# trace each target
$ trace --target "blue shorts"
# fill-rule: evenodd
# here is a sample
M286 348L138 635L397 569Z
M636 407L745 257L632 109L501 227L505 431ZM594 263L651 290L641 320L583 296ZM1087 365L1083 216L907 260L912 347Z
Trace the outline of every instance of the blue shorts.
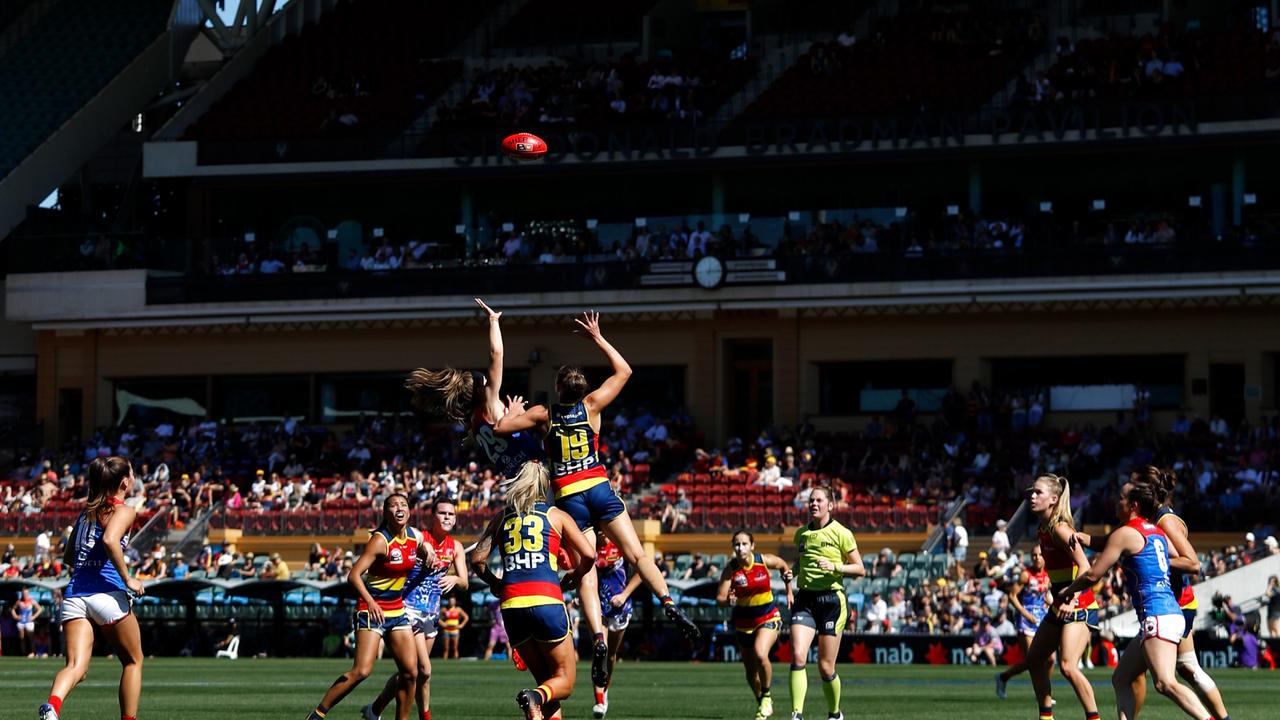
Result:
M400 630L411 631L412 627L411 621L407 613L403 613L393 616L385 615L382 624L373 624L369 611L361 610L356 613L354 623L356 631L367 630L372 631L381 636L387 632Z
M626 512L626 507L614 492L609 482L605 481L569 496L556 498L555 506L571 516L580 530L584 531L611 520Z
M1064 626L1070 624L1084 622L1089 628L1096 628L1098 624L1098 610L1096 609L1078 609L1074 611L1065 619L1053 613L1046 614L1044 622L1060 626Z
M1185 638L1190 636L1193 631L1193 623L1198 613L1198 609L1183 609L1182 613L1185 620L1185 628L1182 637Z
M567 607L561 602L522 608L508 608L501 611L511 647L517 647L531 640L553 644L564 640L570 636L569 621Z

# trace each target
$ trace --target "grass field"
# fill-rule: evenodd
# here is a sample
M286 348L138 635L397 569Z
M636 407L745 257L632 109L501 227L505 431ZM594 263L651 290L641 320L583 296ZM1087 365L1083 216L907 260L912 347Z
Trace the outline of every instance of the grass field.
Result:
M238 718L302 720L334 677L349 665L331 660L227 660L164 658L146 661L140 719L192 720ZM1035 710L1025 676L1010 684L1009 700L1001 702L994 697L991 669L962 667L840 665L844 692L843 708L848 718L904 718L912 720L1035 718ZM739 666L724 664L630 663L620 666L611 698L610 719L646 718L751 719L755 707ZM519 718L513 699L518 689L528 686L528 676L504 662L451 661L434 663L432 715L439 720L458 718ZM61 661L0 658L0 719L33 718ZM1232 670L1214 672L1233 716L1241 718L1276 717L1277 673ZM95 658L88 680L67 700L62 717L67 720L116 719L118 665L108 658ZM586 665L580 666L578 691L566 706L566 718L589 718L592 701ZM372 678L329 715L333 718L358 718L360 708L377 689ZM1104 718L1114 717L1114 703L1107 670L1090 671ZM811 685L805 715L812 720L827 717L815 667L810 667ZM1142 718L1171 719L1185 717L1170 702L1153 693ZM1075 720L1083 715L1069 688L1058 681L1059 717ZM789 706L785 666L777 666L774 696L780 718ZM389 660L379 664L378 679L393 669Z

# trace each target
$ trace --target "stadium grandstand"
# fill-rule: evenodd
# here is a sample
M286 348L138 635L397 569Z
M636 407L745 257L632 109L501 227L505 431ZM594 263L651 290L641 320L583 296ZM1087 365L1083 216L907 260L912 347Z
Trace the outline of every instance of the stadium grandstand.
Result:
M718 600L743 529L761 552L799 569L817 498L856 536L862 568L834 581L849 619L841 635L840 662L965 664L979 632L1004 636L999 663L1019 663L1020 595L1042 528L1027 493L1042 476L1070 478L1069 522L1096 540L1115 529L1130 478L1156 468L1198 552L1193 631L1204 665L1240 655L1253 619L1263 648L1280 649L1280 542L1280 8L1269 2L997 0L939 4L908 0L620 0L480 0L442 5L413 0L16 0L0 4L0 279L0 655L64 655L63 606L94 474L107 457L125 458L134 472L126 569L146 590L133 604L147 656L353 657L364 584L348 581L394 496L407 496L409 526L431 529L438 501L456 507L455 537L469 549L500 523L514 494L491 442L509 434L477 404L462 417L426 407L405 386L414 368L462 369L469 389L490 381L495 355L502 392L535 406L556 403L564 367L579 367L590 389L627 377L588 442L671 595L640 585L621 649L623 659L739 661L734 610ZM1108 667L1108 651L1143 631L1116 567L1096 583L1100 622L1084 662ZM475 575L452 595L467 614L460 654L484 658L501 589ZM767 581L780 606L777 660L793 660L782 571ZM512 133L536 133L549 150L531 163L502 146ZM590 310L628 372L591 344ZM593 640L572 593L564 594L590 661ZM905 656L879 650L887 637L916 646ZM681 636L680 612L697 624L701 638ZM21 621L26 592L44 611Z

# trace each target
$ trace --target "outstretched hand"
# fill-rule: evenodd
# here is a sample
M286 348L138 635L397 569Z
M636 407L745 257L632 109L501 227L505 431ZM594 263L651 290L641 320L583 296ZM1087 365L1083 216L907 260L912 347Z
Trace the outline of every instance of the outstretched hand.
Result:
M475 303L481 307L487 314L490 321L498 321L503 313L500 311L495 311L488 306L481 298L474 298Z
M595 311L585 311L581 319L575 318L575 323L580 327L575 332L586 336L593 340L598 340L602 338L599 322L599 313Z
M519 415L524 413L526 408L524 398L518 395L516 396L508 396L507 399L504 415L509 414Z

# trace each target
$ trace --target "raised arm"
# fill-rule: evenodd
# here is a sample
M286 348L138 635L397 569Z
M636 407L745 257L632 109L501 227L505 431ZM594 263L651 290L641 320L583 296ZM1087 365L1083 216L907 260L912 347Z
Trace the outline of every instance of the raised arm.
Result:
M574 319L580 329L577 331L593 341L605 355L609 362L613 373L600 387L586 396L583 401L588 412L598 416L619 394L632 374L632 369L620 353L602 336L599 324L599 314L595 312L585 312L582 319Z
M495 434L508 435L518 432L545 427L549 422L549 412L546 406L538 405L525 409L521 398L510 398L506 410L506 414L502 415L494 427Z
M493 419L501 418L503 411L503 407L500 393L503 381L504 355L504 347L500 323L501 311L494 312L481 298L474 298L475 302L487 313L488 321L489 354L488 383L485 389L485 407Z

